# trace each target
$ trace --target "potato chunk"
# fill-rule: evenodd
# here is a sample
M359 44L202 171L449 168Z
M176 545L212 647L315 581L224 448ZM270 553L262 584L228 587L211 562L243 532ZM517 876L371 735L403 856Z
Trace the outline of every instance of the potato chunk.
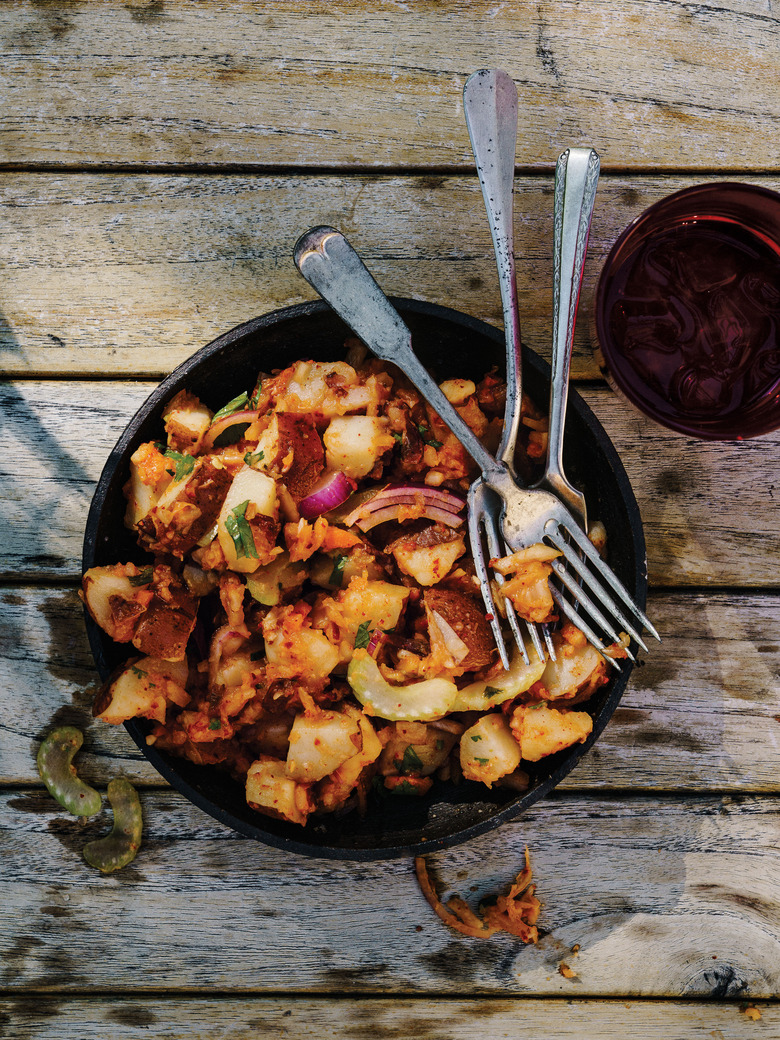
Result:
M309 795L307 786L299 783L287 775L285 762L262 754L249 768L246 783L246 802L253 808L267 815L299 824L305 824L307 817L314 807Z
M195 454L206 432L211 424L213 413L195 396L184 389L178 393L164 409L163 416L169 446L179 452Z
M511 725L512 732L519 743L523 760L534 762L586 739L593 729L592 717L586 712L571 711L563 712L543 704L537 705L522 705L516 708L512 716Z
M548 661L539 683L545 688L544 699L555 699L571 697L583 686L603 661L602 655L590 644L586 643L578 647L558 642L557 651L557 659Z
M408 588L383 581L376 581L355 577L349 583L346 589L339 592L335 598L343 620L341 631L342 643L342 660L350 660L358 630L362 626L366 626L369 632L377 628L386 631L394 629L398 623L403 609L410 592Z
M235 476L222 505L218 521L218 540L229 569L243 573L252 573L260 566L271 562L276 554L273 552L278 526L276 521L277 497L275 480L263 473L244 466Z
M328 469L341 472L353 479L359 479L370 473L381 456L396 444L388 428L388 420L382 417L358 415L351 415L333 418L323 436Z
M93 707L93 715L108 723L119 724L136 717L152 719L164 724L168 702L184 707L190 699L185 687L188 673L187 662L171 662L146 656L127 666L115 680L104 687L99 694Z
M516 769L521 762L521 749L513 734L506 716L500 713L492 713L483 716L471 727L462 734L460 745L460 760L464 776L468 779L480 781L490 786L495 782Z
M333 710L320 710L313 714L296 715L289 737L289 748L286 766L287 775L298 781L317 781L330 774L360 750L362 743L361 730L357 719Z

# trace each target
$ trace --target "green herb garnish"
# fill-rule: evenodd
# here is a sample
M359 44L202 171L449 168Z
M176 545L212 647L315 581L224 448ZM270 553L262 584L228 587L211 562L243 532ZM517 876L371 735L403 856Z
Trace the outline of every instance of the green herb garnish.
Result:
M132 665L130 669L133 675L139 678L145 679L149 673L139 668L134 665Z
M175 469L173 472L174 482L178 482L193 471L195 466L196 460L193 456L186 454L182 454L169 448L164 453L165 457L171 459L175 464ZM167 473L172 473L168 469Z
M148 565L142 569L138 575L133 576L129 576L128 580L132 586L137 587L144 586L151 583L153 579L154 568L153 565Z
M343 581L344 568L348 559L348 556L344 554L338 554L335 558L332 571L329 580L329 584L341 586Z
M218 718L213 718L209 720L208 728L213 731L221 729L221 720Z
M255 559L259 558L252 532L245 515L250 500L247 500L232 509L225 519L225 528L233 541L237 557Z
M502 689L490 686L485 686L484 697L489 698L499 696L503 693Z
M215 413L212 419L212 425L217 421L238 411L243 409L249 400L249 396L247 392L243 392L229 402Z
M489 758L480 758L478 757L474 760L482 765L486 765L490 762Z
M418 795L418 789L407 780L403 780L401 783L396 785L391 788L391 793L394 795Z
M261 450L253 454L251 451L246 452L243 458L245 464L251 467L256 463L262 461L264 458L264 451Z
M408 745L404 751L401 768L402 773L409 773L423 770L423 763L412 745Z
M425 444L434 447L437 451L443 447L443 442L441 442L432 437L425 436L429 433L429 427L422 424L418 424L417 427L419 433Z
M471 740L475 742L481 741L482 739L481 735L471 735Z
M369 644L371 631L369 621L365 621L359 625L356 635L354 644L354 648L357 649L367 648Z

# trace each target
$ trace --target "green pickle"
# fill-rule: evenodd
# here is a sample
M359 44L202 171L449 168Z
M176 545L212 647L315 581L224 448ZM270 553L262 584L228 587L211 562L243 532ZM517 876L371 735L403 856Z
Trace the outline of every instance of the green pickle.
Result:
M51 731L42 742L37 755L37 765L40 776L50 793L60 805L76 816L89 817L98 813L102 805L102 798L99 792L79 778L73 764L73 759L83 743L83 734L76 727L64 726Z
M135 857L141 844L143 821L140 799L134 788L126 779L118 778L108 782L107 795L114 814L114 825L109 834L86 845L83 850L84 859L88 864L104 873L111 873L129 864Z

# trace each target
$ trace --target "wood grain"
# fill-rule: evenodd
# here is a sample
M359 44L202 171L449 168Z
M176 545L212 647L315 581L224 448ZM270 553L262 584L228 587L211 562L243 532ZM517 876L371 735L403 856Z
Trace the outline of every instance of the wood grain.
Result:
M645 656L646 664L634 673L620 706L599 741L562 785L569 790L671 790L780 792L780 715L780 649L774 636L780 626L780 596L655 594L649 605L664 640ZM40 783L34 762L39 740L55 725L74 724L86 732L86 742L79 758L80 773L91 782L103 785L119 771L144 785L163 783L158 773L148 764L122 728L94 722L89 711L99 682L87 644L81 604L71 588L0 588L0 630L5 634L0 654L0 785Z
M659 585L777 587L777 577L769 561L780 555L780 512L774 506L780 448L780 432L747 442L703 443L666 431L640 415L604 388L586 388L583 393L616 445L634 489L644 521L651 581ZM0 385L0 412L7 469L0 506L3 537L0 547L0 580L79 579L84 526L95 483L120 432L154 387L152 383L29 380Z
M4 1027L6 1040L71 1040L75 1037L99 1037L103 1040L136 1040L141 1032L163 1040L275 1040L280 1036L302 1040L342 1040L346 1037L412 1038L426 1040L473 1040L476 1030L483 1036L508 1040L548 1040L553 1029L558 1040L609 1040L630 1035L655 1040L683 1037L687 1040L740 1040L775 1037L780 1029L777 1005L760 1002L684 1001L666 1002L635 1000L618 1002L571 998L564 1003L526 998L439 999L419 998L332 999L312 997L253 997L211 999L195 996L158 998L154 996L116 997L103 995L98 998L41 997L0 1000L0 1022ZM747 1007L754 1008L762 1017L756 1023L745 1014Z
M544 933L537 946L526 946L505 933L485 942L453 934L435 917L418 889L410 859L361 864L300 858L238 837L170 793L144 792L145 839L137 859L121 873L103 878L81 861L82 844L108 825L100 817L84 825L65 815L44 791L7 791L1 798L4 954L0 975L7 996L30 990L67 994L115 990L119 978L129 983L138 999L157 990L202 989L256 994L315 993L573 996L767 998L780 986L780 800L772 797L607 799L563 794L532 809L518 822L431 859L443 892L457 890L474 902L508 883L522 864L524 845L528 845L543 907L540 923ZM557 970L563 961L578 973L567 980Z
M292 249L297 236L320 222L343 229L388 293L441 303L501 326L501 309L492 247L477 177L421 176L173 176L5 173L0 175L0 265L4 274L0 307L0 365L7 374L28 376L162 376L214 337L255 316L315 296L293 266ZM592 314L596 283L606 255L623 228L649 204L702 178L682 177L603 177L599 188L586 263L573 362L574 378L599 379ZM515 207L517 270L524 342L545 357L550 356L552 287L552 178L517 177ZM750 181L780 190L779 178L751 176Z
M780 101L775 74L778 19L771 6L761 0L698 3L595 0L586 2L494 3L490 0L454 0L414 6L394 0L342 3L337 10L305 0L283 0L270 6L247 2L213 2L207 9L179 0L156 2L101 0L84 5L30 0L4 6L0 27L3 60L0 88L6 101L0 126L0 162L8 164L219 164L422 167L471 163L460 98L466 77L478 67L503 67L516 79L520 96L519 164L550 169L563 146L590 142L601 152L606 166L624 168L745 170L772 166L770 143L780 132Z

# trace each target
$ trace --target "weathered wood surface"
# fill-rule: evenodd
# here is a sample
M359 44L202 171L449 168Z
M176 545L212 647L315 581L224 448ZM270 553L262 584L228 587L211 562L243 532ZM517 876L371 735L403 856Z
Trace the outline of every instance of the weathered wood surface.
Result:
M42 997L0 1000L0 1020L6 1040L72 1040L76 1037L99 1037L103 1040L135 1040L143 1033L165 1040L276 1040L280 1037L294 1037L300 1040L365 1040L370 1037L394 1037L412 1040L472 1040L477 1036L498 1040L581 1040L625 1040L626 1035L656 1040L684 1037L688 1040L769 1040L780 1035L780 1016L777 1005L762 1002L678 1001L674 1002L571 1000L553 1002L528 998L437 999L333 999L312 997L252 997L211 999L192 996L167 998L164 1002L135 997L110 997L103 995L94 998ZM762 1017L756 1021L747 1016L757 1012Z
M664 641L646 656L646 664L635 672L618 710L596 745L564 782L565 789L744 791L780 792L780 647L775 636L780 627L780 596L654 594L649 603ZM87 733L78 768L91 783L104 784L119 771L145 785L162 783L159 774L148 764L122 728L93 722L90 711L98 681L86 639L81 605L73 589L9 587L0 590L0 717L0 785L39 783L34 759L39 740L53 725L75 724Z
M490 0L457 0L415 5L389 0L333 5L287 0L272 5L222 0L204 7L181 0L76 3L31 0L3 6L0 31L3 60L0 84L6 103L0 125L0 162L8 164L255 164L259 166L457 166L471 162L461 103L462 84L474 69L504 67L516 80L520 95L519 163L527 167L550 166L565 145L590 142L599 147L607 165L622 168L753 169L773 166L772 143L780 131L780 105L775 78L779 16L765 0L689 3L648 0L495 3Z
M410 859L364 864L301 858L240 838L171 793L144 792L145 840L137 859L120 874L102 877L80 860L83 843L107 828L106 818L79 824L39 789L2 794L0 817L3 849L5 955L0 966L0 982L10 994L25 990L84 993L128 987L137 995L184 989L259 993L426 993L468 995L715 997L769 998L780 988L780 800L768 796L610 799L561 794L533 808L521 820L459 848L430 857L443 891L457 890L474 902L508 883L522 864L524 845L529 846L543 904L540 923L545 935L530 947L506 934L478 941L451 932L436 918L419 891ZM557 970L564 962L578 975L567 979Z
M777 587L777 577L771 561L780 556L780 512L774 506L780 451L780 432L751 441L709 444L665 431L622 402L606 388L585 388L583 393L616 445L635 491L644 522L651 582L663 585ZM3 534L0 544L0 580L79 579L84 526L95 483L113 445L129 419L155 386L148 382L30 381L0 384L0 413L3 419L4 476L0 512Z
M0 305L0 370L24 376L162 376L214 337L255 316L315 297L291 262L296 237L319 222L333 225L345 231L387 292L448 305L499 326L501 310L492 246L477 176L233 176L0 173L0 265L4 273ZM598 379L592 311L597 280L606 255L623 228L649 204L677 189L702 181L702 177L604 177L600 181L585 270L573 364L575 378ZM547 358L551 333L552 265L552 176L516 178L516 252L523 338L528 345ZM749 181L780 190L779 177L750 176Z

